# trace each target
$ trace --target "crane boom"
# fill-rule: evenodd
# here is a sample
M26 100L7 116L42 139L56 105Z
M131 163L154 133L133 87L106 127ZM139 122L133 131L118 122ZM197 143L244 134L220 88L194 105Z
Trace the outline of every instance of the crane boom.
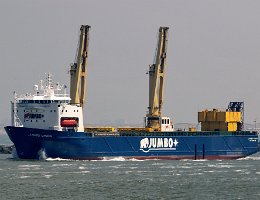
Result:
M89 31L91 27L88 25L82 25L80 29L79 45L78 48L76 58L78 60L71 65L70 74L70 91L71 103L74 104L80 104L83 108L85 104L86 92L86 77L88 61L88 56L89 36Z
M154 64L150 65L149 68L149 102L148 113L146 116L147 120L146 127L155 129L159 130L160 124L161 113L162 109L164 93L164 81L166 62L167 40L168 42L168 31L169 27L160 27L159 30L158 42L156 51L155 60Z

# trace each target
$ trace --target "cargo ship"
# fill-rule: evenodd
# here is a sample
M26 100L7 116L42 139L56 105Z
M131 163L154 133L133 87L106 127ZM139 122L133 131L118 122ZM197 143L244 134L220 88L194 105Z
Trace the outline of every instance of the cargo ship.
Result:
M88 43L90 26L86 25L82 25L80 31L79 44L78 51L76 56L77 60L71 65L70 74L70 94L67 94L67 86L58 83L54 85L52 76L49 72L45 81L41 80L39 84L34 85L34 92L23 95L18 95L14 92L14 98L11 104L12 125L4 127L13 144L14 143L17 156L22 159L39 159L43 151L48 158L55 158L89 160L98 160L108 158L122 157L126 159L206 159L235 159L247 156L258 152L258 134L254 131L243 131L243 102L231 102L228 109L224 111L216 110L211 111L205 110L198 113L198 120L201 124L201 132L192 127L189 131L179 130L175 131L170 117L165 117L161 115L163 100L164 76L165 75L167 43L168 39L168 27L160 27L154 64L149 66L149 103L148 112L144 119L144 127L84 127L83 118L83 112L85 104L86 81L88 52Z

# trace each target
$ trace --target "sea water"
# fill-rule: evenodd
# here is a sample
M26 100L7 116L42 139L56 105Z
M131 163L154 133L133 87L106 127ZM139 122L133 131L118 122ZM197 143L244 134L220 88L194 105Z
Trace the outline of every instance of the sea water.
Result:
M176 161L150 160L146 161L126 160L122 158L112 159L107 159L100 161L81 161L47 158L43 156L43 159L34 161L14 159L11 154L0 154L0 199L6 200L11 199L71 199L69 200L83 199L184 199L260 199L260 153L242 159L234 160L217 160L213 161L203 160L184 160Z

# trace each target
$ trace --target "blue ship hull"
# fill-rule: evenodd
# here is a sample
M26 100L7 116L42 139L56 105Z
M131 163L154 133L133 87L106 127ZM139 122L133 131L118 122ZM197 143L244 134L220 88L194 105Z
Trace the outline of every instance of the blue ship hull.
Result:
M5 129L16 148L19 158L24 159L38 159L40 151L44 150L47 157L54 158L96 160L108 157L123 157L127 159L135 158L136 159L224 159L235 159L247 156L258 152L258 137L257 132L176 132L132 133L127 132L123 133L100 133L70 132L28 128L7 126Z

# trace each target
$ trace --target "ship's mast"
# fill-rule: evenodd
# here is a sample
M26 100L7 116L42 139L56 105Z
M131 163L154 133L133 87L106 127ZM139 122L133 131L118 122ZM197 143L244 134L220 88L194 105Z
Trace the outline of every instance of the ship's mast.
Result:
M72 65L70 71L70 91L71 103L74 104L80 104L83 108L85 104L86 92L86 77L88 61L88 56L89 36L89 31L91 27L88 25L82 25L80 29L80 33L79 42L76 58L76 61Z
M150 65L149 68L149 102L148 113L146 116L146 127L151 128L155 130L159 130L160 126L160 121L163 102L164 92L164 79L165 75L166 59L167 44L168 38L168 27L160 27L159 30L158 40L154 64Z

